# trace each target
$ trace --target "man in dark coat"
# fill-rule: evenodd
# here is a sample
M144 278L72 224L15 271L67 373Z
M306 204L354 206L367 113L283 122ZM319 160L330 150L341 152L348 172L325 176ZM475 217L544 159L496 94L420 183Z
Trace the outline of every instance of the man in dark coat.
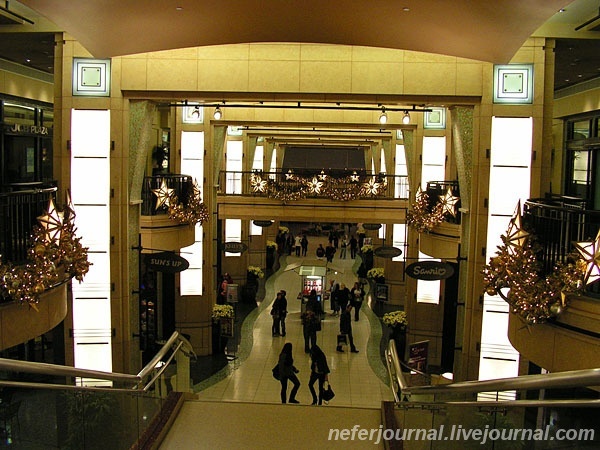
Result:
M352 333L352 322L351 313L352 305L348 304L346 308L342 313L340 317L340 334L346 335L352 353L359 353L354 344ZM336 350L339 352L343 352L342 346L338 343Z

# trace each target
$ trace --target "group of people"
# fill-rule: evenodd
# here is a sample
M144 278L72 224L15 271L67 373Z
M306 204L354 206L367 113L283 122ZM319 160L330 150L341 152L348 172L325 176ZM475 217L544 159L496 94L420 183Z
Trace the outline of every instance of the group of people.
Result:
M301 384L297 375L299 371L294 365L292 350L292 343L286 342L279 356L278 362L281 387L281 403L299 403L296 396ZM312 405L322 405L325 388L324 386L330 372L324 352L315 344L310 348L311 370L308 384L312 397ZM293 386L288 399L287 395L288 380L292 382ZM318 381L318 396L313 385Z
M360 310L364 300L365 292L360 282L356 281L351 289L347 288L344 283L339 284L334 280L330 280L330 292L331 314L336 316L342 314L346 309L349 304L354 310L354 317L355 321L358 321L360 316Z
M305 353L310 354L311 364L311 372L309 380L309 387L313 400L313 405L321 405L323 401L324 384L328 379L329 369L325 355L317 343L317 332L321 330L321 322L324 311L315 291L313 288L308 297L301 316L303 331ZM330 296L332 307L332 314L340 316L338 341L336 348L336 352L344 352L342 338L349 345L351 354L360 352L355 345L352 330L352 307L355 311L354 320L359 321L359 313L365 294L362 284L356 281L351 291L343 283L339 284L331 280ZM279 368L281 388L281 403L299 403L296 396L301 384L297 375L299 370L293 365L292 344L288 342L284 346L279 356ZM287 313L287 301L285 297L285 291L279 291L273 304L271 312L273 319L273 336L285 336L285 317ZM287 396L288 381L292 382L292 388L288 399ZM313 385L318 381L318 396Z
M280 255L287 253L288 257L292 255L305 257L307 255L309 242L305 233L301 234L299 233L294 236L294 234L290 232L279 232L276 238L277 247Z

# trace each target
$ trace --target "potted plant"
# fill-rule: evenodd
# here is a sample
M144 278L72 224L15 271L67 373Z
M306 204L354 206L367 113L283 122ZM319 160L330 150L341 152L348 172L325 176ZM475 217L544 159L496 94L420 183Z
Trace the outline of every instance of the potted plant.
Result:
M250 265L247 269L247 272L249 276L253 276L255 278L260 278L260 279L264 278L264 273L260 267Z
M404 356L406 344L406 331L408 323L407 316L404 311L397 310L390 312L384 314L382 320L384 324L388 326L390 331L389 338L395 340L397 353L400 360L404 360Z
M234 318L234 311L233 306L226 304L223 305L215 304L212 309L212 348L213 354L219 353L224 351L227 345L228 338L221 335L221 319L230 319Z
M266 263L267 269L272 269L273 266L275 261L275 251L277 250L278 246L276 242L271 240L267 240L266 243Z
M385 273L384 268L380 267L376 267L369 269L367 272L367 278L372 279L377 283L381 284L385 283Z

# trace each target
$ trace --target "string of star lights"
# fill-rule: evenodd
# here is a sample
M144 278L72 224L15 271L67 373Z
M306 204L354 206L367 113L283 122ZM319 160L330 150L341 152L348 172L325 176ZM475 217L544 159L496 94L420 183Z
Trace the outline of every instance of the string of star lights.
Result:
M169 208L168 210L169 218L180 223L186 223L192 226L206 222L209 218L209 213L201 198L201 194L199 186L196 180L194 179L190 195L188 196L188 200L185 204L180 202L176 194L170 193L168 201Z
M461 198L454 196L450 187L445 194L439 197L439 201L430 209L429 204L429 197L427 193L423 192L420 186L417 189L415 201L411 206L411 208L407 213L406 221L407 225L413 228L420 233L429 232L444 221L446 216L449 215L456 217L456 205Z
M573 262L557 264L548 276L543 276L542 267L536 256L535 236L522 228L521 206L519 201L514 215L511 219L506 234L501 236L502 243L496 254L483 269L485 292L489 295L498 295L509 304L511 312L516 314L528 324L542 323L561 314L567 306L566 294L583 292L585 284L589 283L587 276L598 271L597 261L600 233L593 243L579 243L584 258L575 258ZM588 244L595 249L590 253Z
M67 205L64 212L60 212L56 209L53 199L50 200L46 212L37 218L40 226L34 226L30 237L26 264L16 266L9 262L0 264L0 296L6 301L16 301L28 304L33 308L37 310L36 306L42 293L53 286L71 277L81 282L91 266L88 260L88 248L81 245L81 238L75 236L76 229L74 221L75 213L69 192L67 190Z
M346 176L335 176L328 174L323 170L318 174L310 176L302 176L295 174L290 169L285 176L285 181L279 181L269 178L264 178L260 172L253 173L250 178L250 187L254 194L284 201L294 201L313 196L327 197L333 200L342 202L365 198L377 197L385 193L387 186L387 180L383 177L369 175L365 176L359 175L355 172Z

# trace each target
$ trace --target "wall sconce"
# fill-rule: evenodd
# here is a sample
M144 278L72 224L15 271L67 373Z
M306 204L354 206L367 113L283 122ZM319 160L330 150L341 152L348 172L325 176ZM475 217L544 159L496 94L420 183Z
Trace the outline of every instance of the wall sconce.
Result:
M213 116L215 120L220 120L222 117L222 111L221 111L219 106L218 105L215 109Z
M382 107L380 116L379 117L379 123L383 125L387 123L387 114L385 111L385 107Z
M405 111L404 115L402 119L402 123L405 124L409 124L411 119L408 111Z

